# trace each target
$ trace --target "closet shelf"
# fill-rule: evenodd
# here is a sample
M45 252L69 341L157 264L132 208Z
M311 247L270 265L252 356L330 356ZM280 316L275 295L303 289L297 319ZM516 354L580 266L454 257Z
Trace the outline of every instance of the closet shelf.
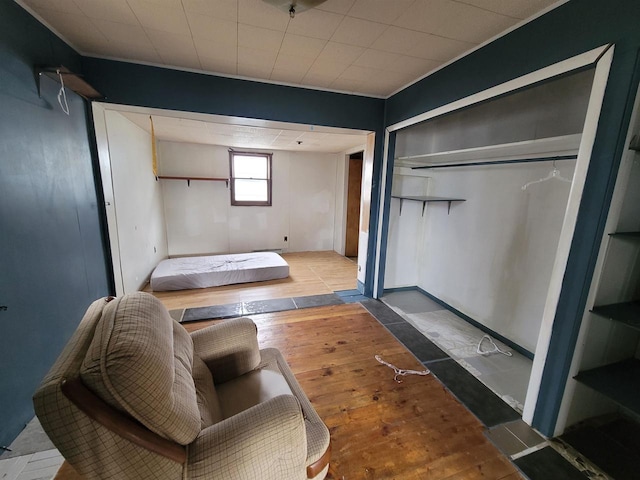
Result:
M640 239L640 232L616 232L608 234L613 237L627 238L632 239Z
M598 306L594 306L591 311L592 312L603 317L616 321L635 329L640 330L640 301L630 301L632 302L627 302Z
M467 200L465 199L449 197L423 196L411 196L393 195L390 197L399 199L400 201L399 216L402 212L403 201L406 200L420 202L423 204L422 209L422 217L424 214L426 203L435 202L448 202L448 213L450 213L451 203L454 202L463 202Z
M225 183L228 188L229 182L229 178L211 177L199 177L177 176L164 176L160 175L156 177L159 179L167 180L165 179L172 180L186 180L189 187L191 181L213 181L215 182L220 181Z
M576 155L580 146L581 134L569 135L502 144L447 151L399 157L395 158L397 166L427 166L447 163L468 162L483 160L501 160L534 157L551 157L571 155Z
M574 379L606 396L617 403L621 406L628 409L637 414L640 414L640 388L637 387L640 382L640 360L634 359L628 359L620 362L580 372Z

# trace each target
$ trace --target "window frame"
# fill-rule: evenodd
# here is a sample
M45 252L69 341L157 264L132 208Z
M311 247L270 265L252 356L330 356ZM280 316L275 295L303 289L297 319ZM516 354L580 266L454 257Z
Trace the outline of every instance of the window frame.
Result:
M230 184L230 200L232 206L272 206L272 153L239 151L229 150L229 154L230 174L229 178ZM267 179L259 178L259 179L243 177L236 177L234 170L234 156L251 156L265 158L267 163ZM235 179L247 179L262 180L267 182L267 201L250 201L236 200L235 193Z

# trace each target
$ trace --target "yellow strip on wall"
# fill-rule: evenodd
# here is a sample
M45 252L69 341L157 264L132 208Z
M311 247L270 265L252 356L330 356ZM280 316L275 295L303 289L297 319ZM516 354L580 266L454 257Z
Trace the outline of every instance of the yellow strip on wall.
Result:
M158 174L157 163L157 159L156 142L153 121L151 115L150 117L151 127L152 161L152 167L153 175L157 178Z

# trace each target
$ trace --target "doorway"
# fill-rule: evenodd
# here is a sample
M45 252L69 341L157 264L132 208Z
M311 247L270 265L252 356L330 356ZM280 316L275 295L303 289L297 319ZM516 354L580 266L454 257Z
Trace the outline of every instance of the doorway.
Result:
M363 152L359 152L350 155L348 165L347 198L346 233L345 234L345 256L351 258L357 258L358 254L359 232L362 175L363 167Z

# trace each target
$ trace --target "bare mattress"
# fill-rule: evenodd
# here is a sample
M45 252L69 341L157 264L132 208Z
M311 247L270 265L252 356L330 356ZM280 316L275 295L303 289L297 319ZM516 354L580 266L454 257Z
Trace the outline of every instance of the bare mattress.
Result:
M162 291L192 289L233 284L253 282L284 278L289 277L289 265L281 256L273 252L255 252L253 253L207 256L175 258L164 260L158 264L151 276L151 287L153 291Z

